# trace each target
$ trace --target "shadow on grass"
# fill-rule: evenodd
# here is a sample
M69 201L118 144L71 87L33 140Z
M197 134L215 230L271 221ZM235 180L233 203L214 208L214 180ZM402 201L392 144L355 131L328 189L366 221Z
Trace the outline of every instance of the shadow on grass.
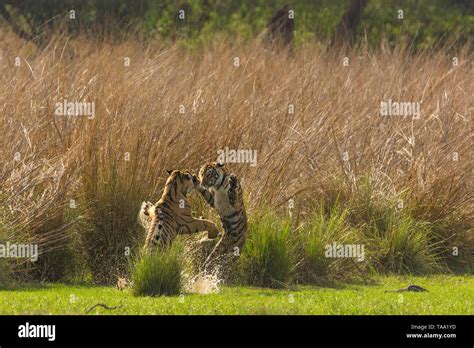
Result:
M287 293L288 291L295 292L305 291L309 289L317 290L318 288L322 290L324 289L345 290L354 286L377 286L381 284L377 279L373 278L364 278L366 279L337 280L321 279L310 282L304 282L293 284L283 284L280 288L256 286L236 284L229 284L225 286L230 289L245 289L266 292L270 292L273 294L276 292Z

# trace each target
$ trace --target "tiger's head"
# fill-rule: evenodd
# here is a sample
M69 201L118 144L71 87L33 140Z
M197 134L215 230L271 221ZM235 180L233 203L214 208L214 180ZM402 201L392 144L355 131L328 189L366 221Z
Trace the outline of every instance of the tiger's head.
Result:
M212 163L207 163L203 165L200 169L199 174L199 180L202 186L206 188L214 187L217 188L221 186L223 181L226 174L228 174L227 169L223 163L215 162L210 162Z
M184 194L190 193L199 183L198 177L187 170L168 170L167 172L169 176L166 183L166 186L171 185L176 185L178 190Z

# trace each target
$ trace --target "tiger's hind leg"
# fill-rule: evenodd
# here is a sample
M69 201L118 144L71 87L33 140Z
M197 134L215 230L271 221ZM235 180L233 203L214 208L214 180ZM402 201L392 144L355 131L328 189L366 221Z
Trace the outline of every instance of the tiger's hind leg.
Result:
M208 233L208 238L210 239L214 239L219 235L219 231L217 227L212 221L204 219L193 219L193 221L184 225L180 227L180 234L188 234L197 233L203 231L207 231Z

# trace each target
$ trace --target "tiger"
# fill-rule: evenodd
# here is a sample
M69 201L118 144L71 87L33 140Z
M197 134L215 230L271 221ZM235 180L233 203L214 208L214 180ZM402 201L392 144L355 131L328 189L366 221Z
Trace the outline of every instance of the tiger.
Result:
M169 175L165 185L164 191L159 201L154 205L149 202L143 202L141 207L140 218L143 222L145 216L151 221L145 243L144 248L145 252L153 250L157 245L162 249L170 245L173 240L180 234L188 234L197 233L201 231L207 231L207 239L214 239L219 235L219 231L216 225L211 221L202 218L197 219L193 217L190 204L186 197L199 183L197 177L188 171L172 170L174 171L166 171Z
M213 256L225 255L231 253L238 255L242 249L245 243L248 226L247 218L243 200L243 190L237 177L229 172L223 163L215 162L211 162L203 165L200 169L198 174L200 183L196 188L210 206L216 210L221 220L225 233L205 260L204 265L208 263Z

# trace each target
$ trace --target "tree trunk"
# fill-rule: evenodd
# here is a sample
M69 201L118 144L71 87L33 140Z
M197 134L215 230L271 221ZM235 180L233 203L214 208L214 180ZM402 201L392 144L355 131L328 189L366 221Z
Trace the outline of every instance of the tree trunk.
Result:
M267 25L267 32L265 38L265 45L269 48L274 50L279 51L283 49L288 49L291 51L292 47L293 37L294 24L294 20L289 18L289 9L286 4L284 7L276 12L269 21Z
M355 40L355 35L358 24L360 23L363 11L369 0L352 0L347 10L342 17L340 22L336 28L335 32L332 38L330 45L339 47L346 45L352 46Z

